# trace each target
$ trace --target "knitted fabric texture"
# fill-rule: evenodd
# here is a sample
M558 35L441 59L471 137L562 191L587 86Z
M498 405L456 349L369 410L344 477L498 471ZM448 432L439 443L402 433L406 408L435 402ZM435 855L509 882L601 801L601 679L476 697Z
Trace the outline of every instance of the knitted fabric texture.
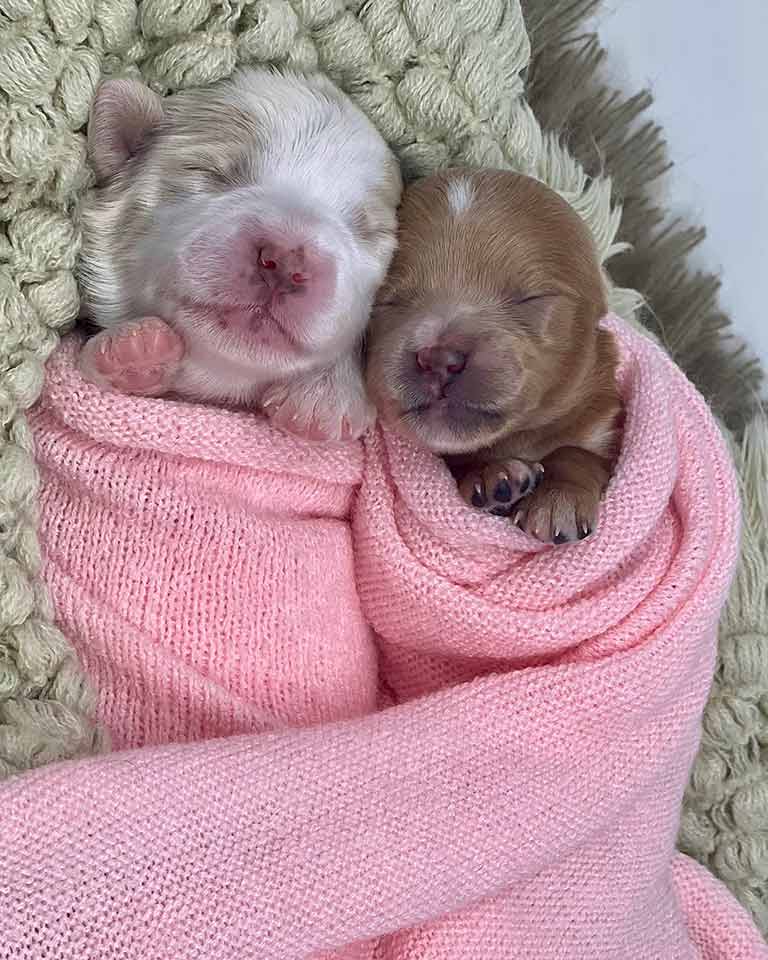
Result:
M89 183L83 129L99 77L118 74L140 75L161 93L217 81L240 64L271 64L326 71L367 112L396 151L408 176L430 172L451 162L512 168L538 177L565 196L588 222L603 259L622 247L613 243L621 213L611 205L610 180L589 177L559 146L555 135L544 135L524 99L521 74L528 64L530 47L517 0L456 0L436 8L433 0L404 0L349 4L341 0L196 0L187 3L147 0L139 6L132 0L1 0L0 19L0 218L8 227L0 236L0 707L0 776L105 747L102 732L91 723L93 700L70 647L52 623L53 613L41 579L36 523L38 479L24 413L40 395L44 362L79 308L74 271L79 247L77 205ZM611 304L627 316L639 298L630 292L616 291Z
M202 739L328 721L370 713L377 705L377 658L371 632L363 617L354 584L351 537L347 522L353 491L360 481L362 458L358 444L318 445L288 437L252 415L171 402L104 395L72 373L79 338L69 337L50 364L42 401L31 418L43 480L40 529L46 556L44 570L64 633L71 638L99 696L98 716L117 748Z
M462 503L443 461L379 428L360 448L310 446L276 434L262 419L163 401L106 396L81 381L73 365L74 341L56 357L34 429L46 477L42 528L51 559L48 574L64 623L78 631L84 660L98 672L102 714L119 743L137 745L251 729L260 734L154 747L57 765L9 781L0 791L5 826L0 841L4 941L0 957L123 960L150 956L302 960L327 950L346 960L492 960L601 957L730 960L768 958L758 931L725 888L673 848L680 806L713 668L717 619L738 554L738 496L728 452L702 399L657 346L609 318L622 352L620 383L627 414L623 447L594 539L572 547L548 548ZM376 713L377 670L363 616L376 631L382 682L396 705ZM226 575L215 559L217 543L227 555ZM57 882L40 886L42 871ZM174 610L191 612L179 625Z
M238 64L281 64L325 70L364 108L392 143L410 177L455 161L509 167L540 177L569 200L590 226L604 260L622 248L615 239L622 211L611 205L609 179L590 176L560 145L557 133L544 133L522 96L530 46L516 0L453 0L437 6L433 0L227 0L147 0L138 7L134 0L0 0L0 327L0 776L105 748L103 729L92 724L94 700L71 648L53 622L53 610L40 576L41 560L36 534L38 477L25 413L40 395L44 362L79 308L74 272L79 244L77 209L88 183L83 128L99 76L138 74L161 92L207 83L226 75ZM721 630L722 657L706 713L703 745L687 795L681 844L727 881L768 931L768 778L762 745L768 740L768 587L767 425L757 418L734 449L745 505L744 554ZM550 3L535 35L571 30L589 4ZM612 291L612 306L628 318L640 298L630 291ZM697 363L698 341L687 343L679 359ZM642 157L643 130L627 151ZM603 122L615 97L598 111ZM591 137L586 118L578 124Z

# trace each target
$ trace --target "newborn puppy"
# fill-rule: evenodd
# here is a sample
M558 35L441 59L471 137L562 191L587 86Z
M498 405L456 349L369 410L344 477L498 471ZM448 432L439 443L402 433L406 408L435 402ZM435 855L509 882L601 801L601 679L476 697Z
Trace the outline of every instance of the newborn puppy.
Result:
M373 313L368 346L369 391L384 419L446 458L468 503L493 514L512 517L525 531L543 541L559 543L586 538L596 525L599 504L617 451L620 401L615 381L617 354L612 338L597 323L607 311L602 275L589 231L569 204L538 181L510 172L451 170L418 182L406 190L400 210L399 247Z
M98 183L84 210L81 279L86 317L102 330L85 344L80 362L84 377L106 388L149 397L173 393L189 399L260 406L279 426L315 438L358 437L371 422L372 409L366 397L361 370L361 340L375 293L385 274L395 245L396 209L402 189L398 165L382 138L353 103L323 76L247 70L211 88L185 91L164 100L140 83L125 79L106 81L97 93L88 128L88 147Z

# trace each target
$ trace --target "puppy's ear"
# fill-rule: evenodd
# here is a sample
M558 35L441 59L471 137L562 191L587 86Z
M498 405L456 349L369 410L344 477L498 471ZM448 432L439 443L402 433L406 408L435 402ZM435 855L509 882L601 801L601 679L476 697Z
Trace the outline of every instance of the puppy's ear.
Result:
M137 151L145 140L148 134L160 121L163 115L162 99L142 83L128 79L115 79L104 82L97 91L88 126L88 153L99 182L107 180L114 176Z

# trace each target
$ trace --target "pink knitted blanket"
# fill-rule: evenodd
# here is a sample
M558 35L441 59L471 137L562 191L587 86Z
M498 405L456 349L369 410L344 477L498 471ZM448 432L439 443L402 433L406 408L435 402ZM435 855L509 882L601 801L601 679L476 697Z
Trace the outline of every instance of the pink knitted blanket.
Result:
M353 960L754 960L768 952L743 910L703 869L673 851L679 811L714 662L716 624L737 554L737 495L728 456L702 399L657 348L609 318L622 348L621 384L627 416L623 449L594 540L544 549L501 520L474 513L462 504L442 463L382 430L361 446L315 447L281 436L255 417L160 401L101 396L73 373L74 341L55 357L34 427L44 477L42 526L49 577L60 620L100 688L100 715L124 752L42 769L1 787L0 956L3 960L302 960L320 955Z

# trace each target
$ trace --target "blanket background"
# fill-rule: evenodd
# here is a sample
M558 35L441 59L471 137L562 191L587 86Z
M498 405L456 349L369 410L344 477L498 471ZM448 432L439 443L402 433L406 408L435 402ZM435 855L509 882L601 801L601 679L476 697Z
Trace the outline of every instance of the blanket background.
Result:
M768 932L768 769L763 755L768 741L768 427L755 406L763 371L728 338L728 321L717 308L717 280L688 271L686 256L701 234L698 228L671 222L653 203L653 183L667 167L660 132L641 118L650 98L643 91L628 101L599 82L599 66L605 52L579 26L595 7L595 0L523 0L452 0L143 0L0 0L0 613L0 773L9 774L59 759L90 754L109 746L91 719L93 696L69 647L57 628L43 582L36 531L38 477L25 412L39 396L45 361L77 313L78 207L90 180L82 133L97 80L104 75L139 74L162 93L215 81L243 62L323 69L365 109L395 149L409 178L455 162L515 168L543 180L569 200L589 225L615 284L611 308L657 335L703 392L726 425L740 475L745 516L741 564L721 625L719 663L704 720L704 737L684 807L680 845L720 875Z

